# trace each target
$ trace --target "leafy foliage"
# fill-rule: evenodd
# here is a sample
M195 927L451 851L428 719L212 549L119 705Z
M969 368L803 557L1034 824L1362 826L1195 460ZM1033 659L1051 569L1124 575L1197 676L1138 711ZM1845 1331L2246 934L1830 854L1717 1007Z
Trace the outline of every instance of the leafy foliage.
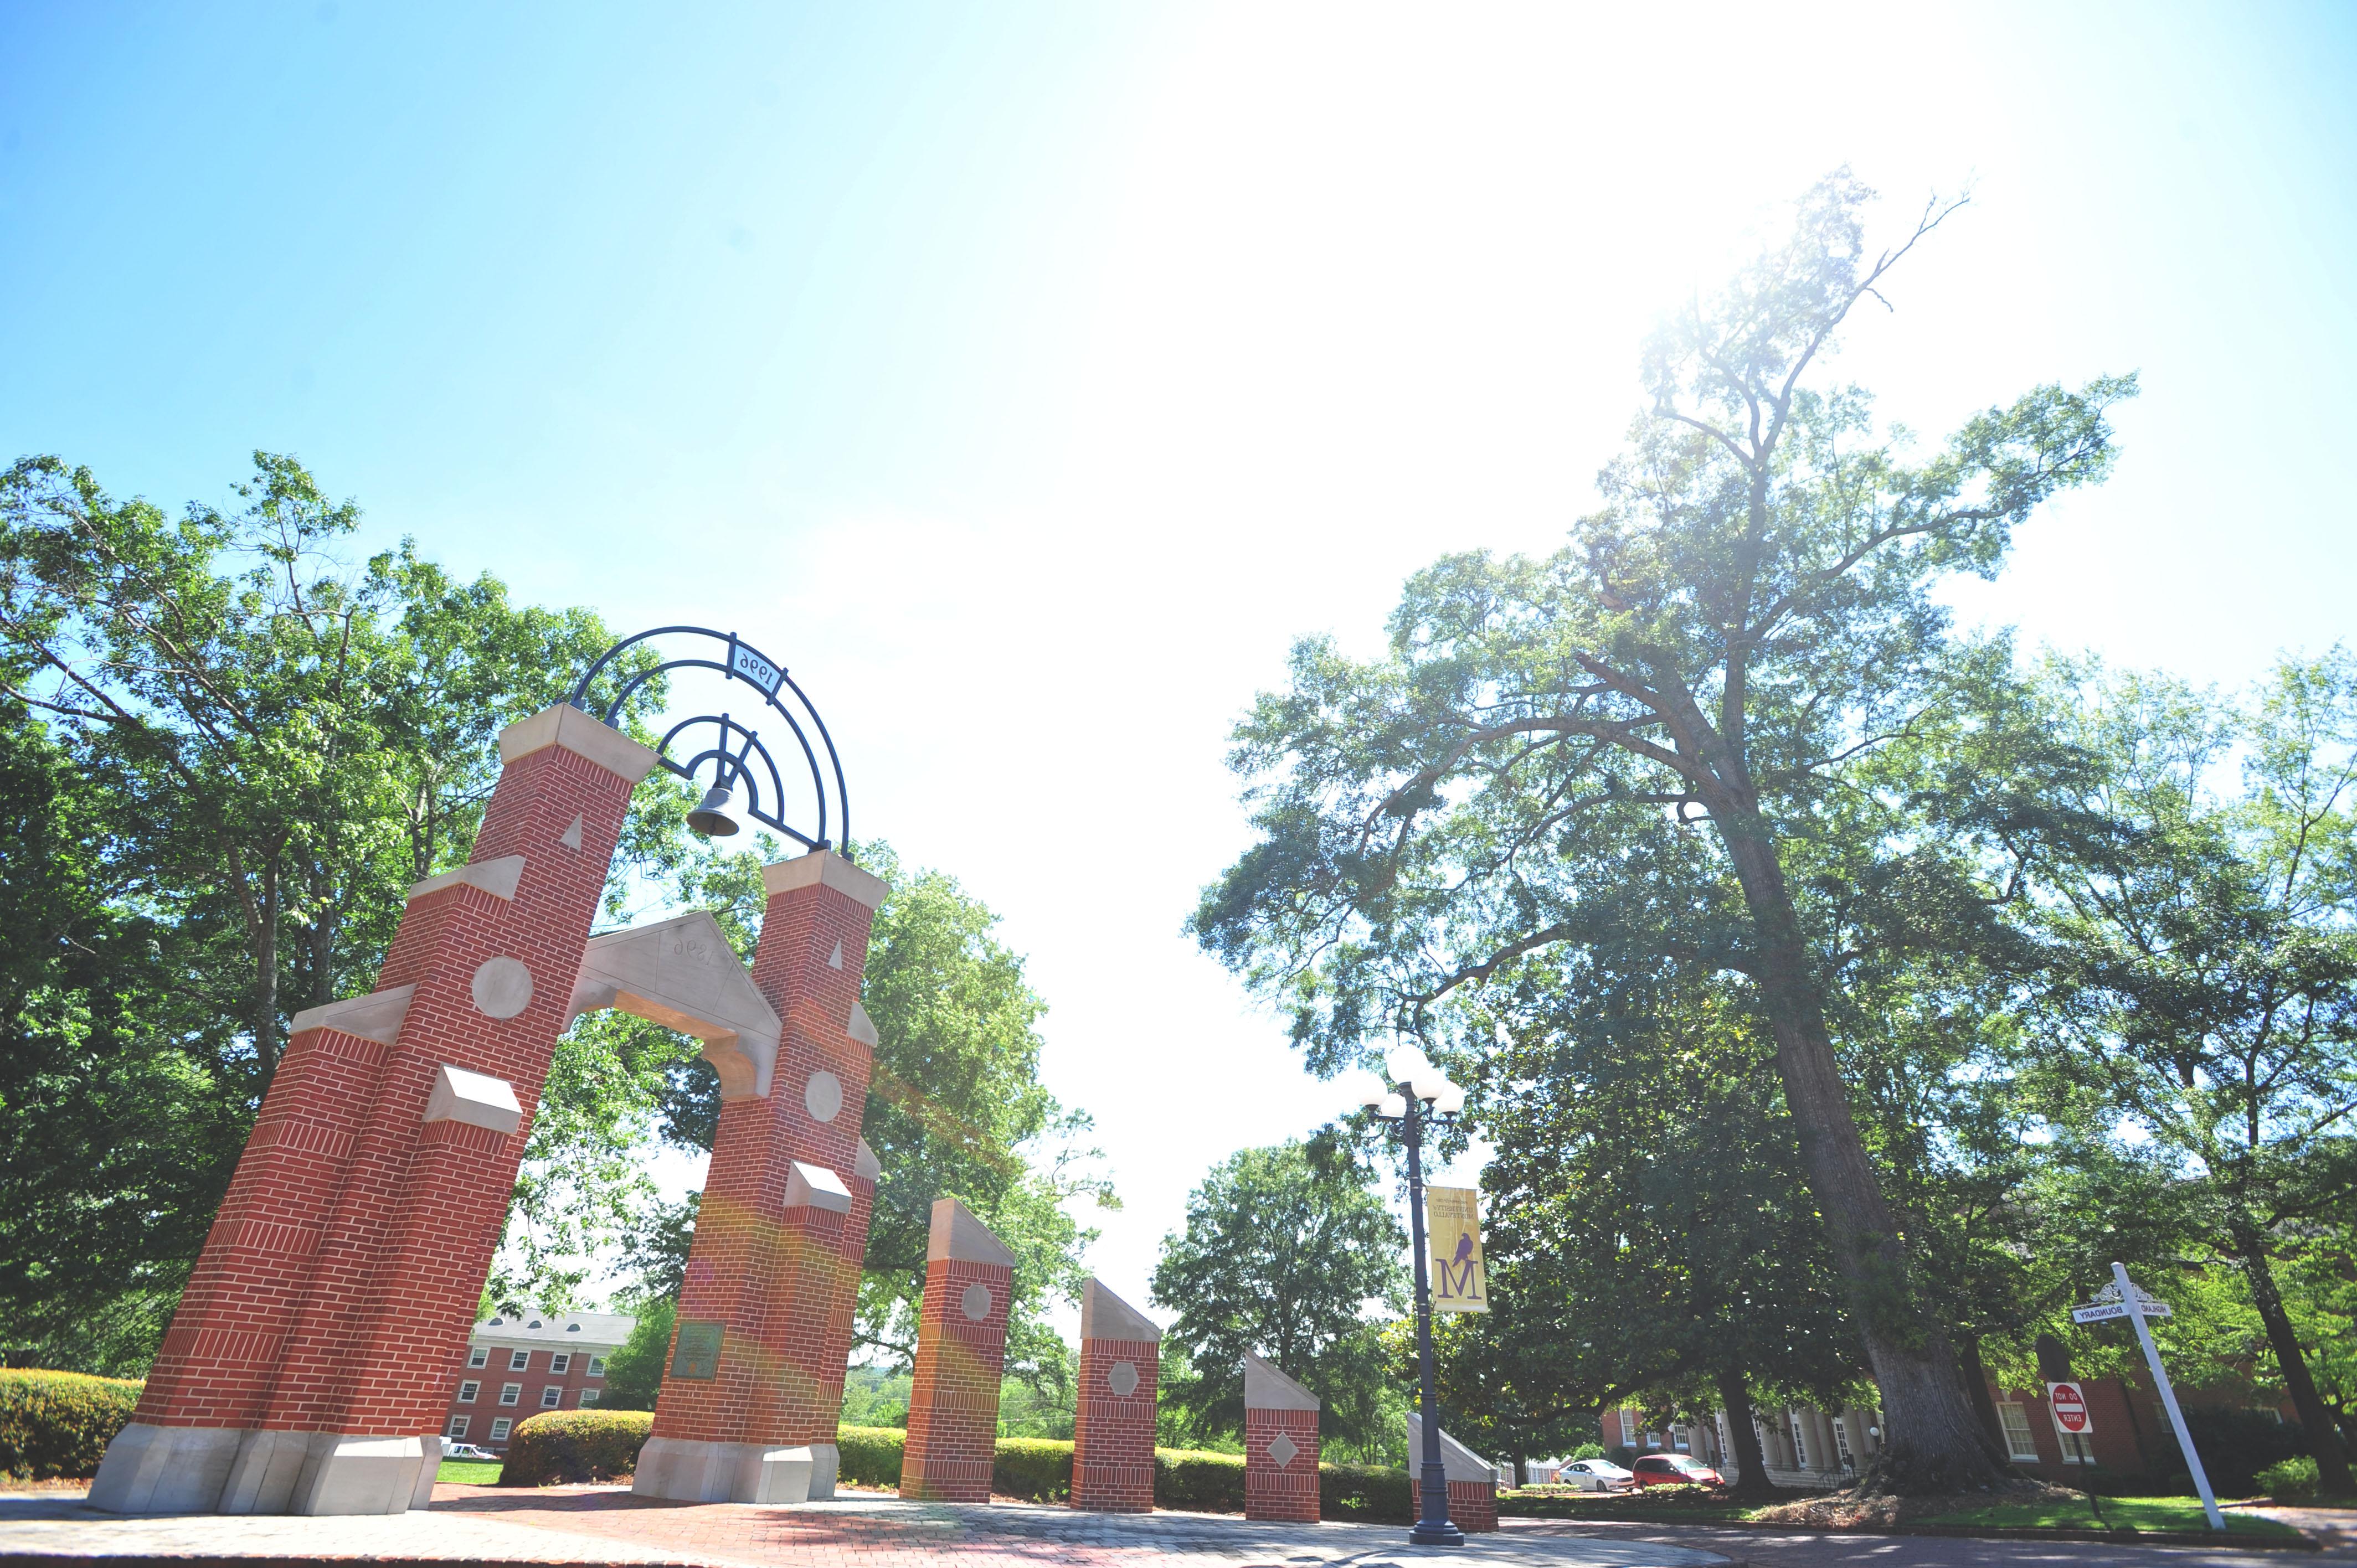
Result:
M142 1390L141 1383L59 1371L0 1369L0 1477L20 1481L94 1476L108 1444L132 1417Z
M639 1453L651 1433L652 1412L638 1411L576 1410L550 1412L526 1418L512 1431L498 1484L503 1487L540 1486L604 1482L633 1475Z
M1240 1432L1243 1417L1243 1354L1261 1355L1321 1397L1321 1432L1339 1444L1381 1443L1392 1412L1377 1325L1366 1316L1370 1305L1394 1316L1403 1309L1405 1234L1371 1187L1371 1175L1337 1140L1322 1139L1241 1151L1216 1167L1189 1196L1184 1232L1166 1236L1151 1286L1153 1300L1178 1314L1164 1341L1184 1350L1185 1370L1165 1360L1162 1388L1165 1405L1186 1412L1195 1429L1207 1434Z
M193 504L177 520L145 499L116 500L88 469L27 457L0 476L0 797L10 871L0 902L0 1308L48 1359L107 1369L139 1369L151 1355L242 1144L295 1011L365 989L397 924L409 885L464 857L498 769L494 740L502 725L557 701L609 636L594 614L515 606L496 578L457 583L407 544L353 566L335 553L360 519L291 457L260 453L231 510ZM678 861L678 791L664 782L637 793L613 891ZM568 1121L562 1090L544 1110L558 1130ZM597 1202L576 1187L550 1202Z
M1878 1463L1894 1484L1933 1490L1989 1481L1996 1473L1858 1117L1841 1046L1883 1026L1873 1011L1838 1005L1854 969L1974 944L2007 889L1987 880L1981 848L2007 834L2067 827L2012 811L2041 769L2068 764L2016 725L2004 650L1954 639L1937 595L1945 577L1996 573L2017 527L2057 491L2101 480L2113 460L2109 413L2134 379L2037 388L1974 417L1928 455L1902 430L1877 431L1865 391L1814 381L1850 311L1883 293L1893 266L1952 210L1931 207L1902 242L1869 261L1861 213L1869 194L1842 171L1799 201L1791 236L1659 328L1641 367L1649 405L1597 482L1602 504L1546 557L1448 556L1410 578L1382 658L1359 661L1322 639L1296 645L1288 689L1258 697L1231 757L1254 809L1257 840L1203 896L1192 926L1201 944L1292 1009L1296 1041L1319 1071L1354 1065L1388 1031L1426 1037L1448 1028L1451 998L1523 984L1528 965L1588 966L1599 991L1663 974L1732 983L1766 1026L1808 1184L1895 1437ZM1889 769L1934 759L1913 743L1936 733L1959 765L1979 752L2006 765L1989 787L1960 790ZM1458 1066L1472 1072L1490 1040L1460 1030Z

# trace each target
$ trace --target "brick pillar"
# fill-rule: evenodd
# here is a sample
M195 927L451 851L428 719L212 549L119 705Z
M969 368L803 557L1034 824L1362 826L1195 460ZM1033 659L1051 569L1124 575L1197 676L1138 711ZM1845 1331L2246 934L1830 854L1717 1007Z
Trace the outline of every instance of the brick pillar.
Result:
M1247 1352L1243 1358L1245 1387L1245 1511L1247 1520L1315 1523L1320 1519L1318 1399L1268 1362Z
M90 1498L118 1512L400 1512L430 1492L447 1391L441 1374L462 1351L506 1212L509 1196L632 786L654 765L655 753L563 704L510 726L500 741L503 768L468 865L416 885L374 993L298 1014L260 1114L130 1425L111 1444Z
M1092 1277L1082 1292L1078 1403L1071 1503L1076 1509L1113 1512L1149 1512L1153 1509L1160 1329Z
M1463 1532L1482 1532L1498 1530L1496 1469L1443 1430L1439 1435L1451 1520ZM1406 1414L1408 1443L1407 1469L1414 1484L1416 1510L1421 1511L1422 1423L1418 1413L1412 1411Z
M905 1498L952 1502L989 1502L1015 1255L955 1199L943 1197L934 1203L899 1493Z
M877 1166L859 1133L877 1035L858 1000L871 920L887 886L837 854L823 851L763 868L768 899L752 978L782 1025L770 1085L726 1086L653 1431L640 1457L632 1489L640 1495L695 1501L785 1502L834 1495L841 1397Z

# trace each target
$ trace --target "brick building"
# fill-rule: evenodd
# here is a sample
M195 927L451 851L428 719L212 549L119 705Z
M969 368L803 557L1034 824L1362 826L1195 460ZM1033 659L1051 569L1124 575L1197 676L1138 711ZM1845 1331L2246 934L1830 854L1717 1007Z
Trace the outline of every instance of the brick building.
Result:
M498 1315L475 1326L463 1365L455 1376L444 1434L449 1441L471 1443L495 1452L503 1452L515 1423L544 1411L597 1407L602 1397L606 1357L629 1338L637 1320L630 1316L587 1313L554 1314Z

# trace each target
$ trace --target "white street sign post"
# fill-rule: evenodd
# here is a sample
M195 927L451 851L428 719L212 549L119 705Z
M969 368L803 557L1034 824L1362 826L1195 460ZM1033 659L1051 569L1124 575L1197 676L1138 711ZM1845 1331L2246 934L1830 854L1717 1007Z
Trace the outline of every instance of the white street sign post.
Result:
M2226 1528L2206 1473L2192 1442L2147 1321L2148 1316L2171 1316L2169 1305L2147 1296L2132 1283L2123 1263L2113 1263L2115 1285L2098 1295L2094 1302L2072 1311L2073 1321L2082 1324L2125 1316L2131 1321L2201 1501L2211 1529L2222 1531Z

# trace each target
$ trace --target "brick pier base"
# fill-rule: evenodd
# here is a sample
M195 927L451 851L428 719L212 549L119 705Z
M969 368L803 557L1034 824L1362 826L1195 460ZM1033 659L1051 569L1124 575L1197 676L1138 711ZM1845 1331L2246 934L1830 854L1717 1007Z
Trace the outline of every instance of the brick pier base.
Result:
M1160 1328L1092 1278L1083 1289L1076 1428L1071 1504L1076 1509L1105 1512L1149 1512L1153 1509Z
M1247 1353L1244 1359L1245 1395L1245 1513L1247 1520L1314 1523L1320 1518L1318 1400L1263 1359Z
M954 1198L942 1198L933 1207L899 1496L929 1501L987 1503L990 1498L999 1397L1016 1256Z

